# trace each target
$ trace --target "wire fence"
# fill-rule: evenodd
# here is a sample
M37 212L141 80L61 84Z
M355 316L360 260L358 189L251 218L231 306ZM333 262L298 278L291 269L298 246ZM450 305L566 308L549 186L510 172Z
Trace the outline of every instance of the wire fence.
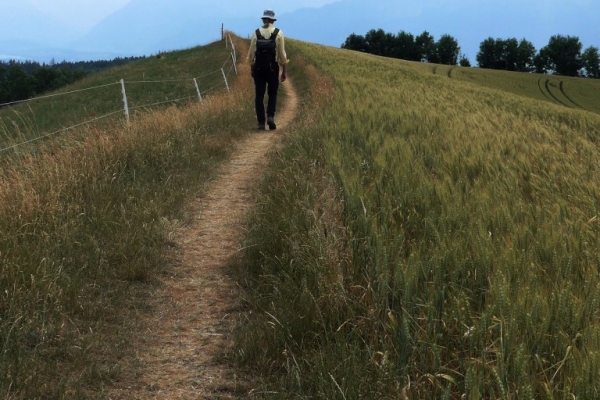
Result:
M232 73L237 74L237 57L235 45L230 34L225 38L226 48L231 51L221 68L196 77L177 78L160 80L121 80L116 82L65 92L53 94L0 104L0 108L11 108L18 105L28 105L34 102L50 100L54 101L58 98L95 90L103 90L115 86L121 86L122 102L122 108L104 113L96 117L94 110L85 109L87 113L94 116L92 118L60 128L0 149L0 154L43 139L52 137L67 131L87 125L124 112L127 123L130 123L130 112L134 110L148 109L168 104L196 101L203 102L207 95L223 87L230 93L229 79ZM195 94L148 103L140 104L131 104L127 97L128 89L134 85L146 85L185 84L187 81L194 88ZM199 82L216 74L221 74L223 79L218 83L202 89ZM163 89L160 94L166 94ZM17 125L13 120L12 125Z

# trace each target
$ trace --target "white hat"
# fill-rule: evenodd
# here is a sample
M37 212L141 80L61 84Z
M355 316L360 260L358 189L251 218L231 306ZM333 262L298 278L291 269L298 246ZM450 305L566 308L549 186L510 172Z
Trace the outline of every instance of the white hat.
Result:
M262 15L261 19L268 19L276 22L275 13L273 10L268 9L263 12L263 17Z

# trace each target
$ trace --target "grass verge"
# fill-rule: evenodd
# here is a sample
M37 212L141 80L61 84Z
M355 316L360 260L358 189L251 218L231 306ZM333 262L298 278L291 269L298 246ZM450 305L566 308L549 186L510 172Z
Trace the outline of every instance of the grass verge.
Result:
M144 308L144 298L152 293L154 277L169 267L169 228L185 217L181 211L182 205L199 191L231 149L231 142L247 131L254 121L248 72L242 71L230 94L216 95L199 104L168 108L137 115L131 126L103 129L90 127L68 139L45 143L34 152L5 159L0 174L0 266L0 397L10 399L67 399L101 398L104 385L119 376L119 357L126 351L136 330L136 317ZM221 60L229 54L224 45L219 44ZM237 40L241 49L245 42Z

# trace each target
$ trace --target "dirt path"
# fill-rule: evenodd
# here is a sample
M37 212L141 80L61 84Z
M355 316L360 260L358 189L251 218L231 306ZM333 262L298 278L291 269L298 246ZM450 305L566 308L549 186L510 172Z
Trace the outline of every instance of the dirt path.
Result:
M231 346L230 335L235 324L235 317L231 312L236 306L238 298L236 285L225 275L224 266L237 252L245 230L245 217L253 205L253 194L266 162L267 151L275 145L278 137L296 115L297 97L294 89L289 81L283 84L286 94L276 118L278 129L274 131L254 131L237 144L233 157L223 165L205 195L190 205L192 221L174 233L180 260L169 276L162 279L161 289L153 298L150 307L154 311L143 324L148 330L139 333L139 343L133 343L136 350L135 358L124 360L121 382L107 394L109 399L231 399L238 384L234 373L223 356Z

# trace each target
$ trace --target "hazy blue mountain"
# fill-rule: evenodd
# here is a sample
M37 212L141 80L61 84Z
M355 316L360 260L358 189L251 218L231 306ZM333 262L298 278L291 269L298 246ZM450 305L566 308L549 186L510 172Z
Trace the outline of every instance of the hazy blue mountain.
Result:
M57 62L66 61L95 60L109 60L116 57L113 52L90 51L78 51L67 48L57 47L37 43L23 40L11 40L9 41L0 41L0 60L35 61L42 63L49 63L53 61Z
M122 9L105 19L83 37L72 43L72 48L83 49L100 49L114 52L119 54L142 55L167 50L179 49L210 42L220 38L221 23L228 25L228 21L256 13L256 5L249 2L235 8L223 1L219 2L203 0L175 0L168 2L161 0L133 0Z
M402 30L417 35L427 30L437 39L443 34L449 34L457 39L462 50L475 66L475 56L481 42L489 37L527 39L539 49L547 44L553 34L578 36L585 48L592 45L600 47L600 2L581 0L576 7L566 0L547 2L529 0L508 0L486 4L486 13L482 12L481 0L466 0L454 2L439 0L342 0L316 9L304 9L278 14L277 26L281 27L287 37L339 47L351 33L364 35L368 30L381 28L388 32L397 33ZM247 37L260 23L261 8L254 3L248 2L234 8L228 2L209 0L133 0L123 8L106 18L84 36L62 30L54 22L45 20L34 10L21 7L20 16L8 16L0 14L1 27L10 26L12 37L32 42L21 54L33 60L42 53L46 58L50 53L58 60L82 57L104 58L147 55L204 44L220 38L221 25L243 37ZM26 31L31 24L46 24L48 34L43 38L27 36ZM19 45L10 45L5 34L0 34L0 56L10 50L13 54L19 50ZM7 25L12 19L17 18L24 24ZM41 53L33 43L41 44Z

